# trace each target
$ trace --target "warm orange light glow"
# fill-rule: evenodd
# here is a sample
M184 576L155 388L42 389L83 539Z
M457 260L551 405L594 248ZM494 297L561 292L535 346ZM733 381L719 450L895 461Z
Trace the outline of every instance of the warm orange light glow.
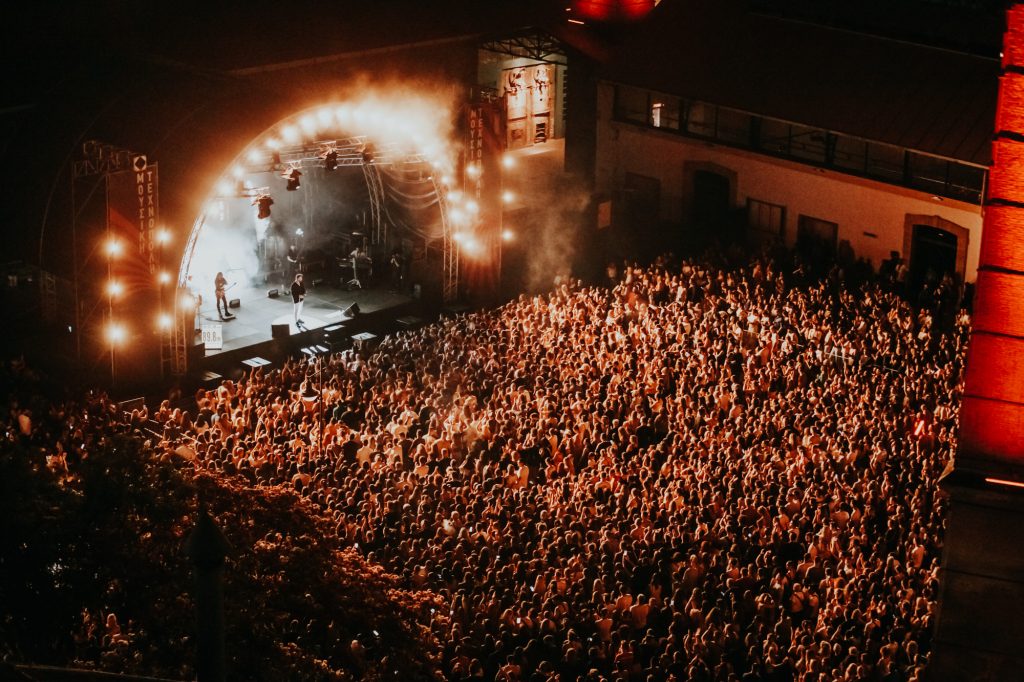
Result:
M457 190L453 190L448 193L448 198L450 202L457 202L461 200L462 196L461 191Z
M479 177L481 173L481 170L479 166L475 164L469 164L466 168L466 172L469 177L474 178Z
M1013 481L1002 479L986 477L984 482L1000 485L1022 488L1024 488L1024 482Z
M295 126L289 125L282 128L281 135L285 142L290 143L294 143L298 141L299 137L299 131Z
M110 323L107 328L107 340L113 344L119 344L123 342L126 336L125 328L120 323Z
M109 295L113 297L120 296L123 291L123 287L119 282L115 280L111 280L108 284L107 290Z
M502 199L504 203L511 203L515 200L515 196L513 192L507 190L502 193Z
M466 211L471 214L477 214L479 211L479 206L477 202L473 200L466 201L465 207Z
M157 317L157 323L159 329L166 330L171 329L172 319L170 315L166 313L162 313Z
M267 147L272 150L276 150L280 148L281 142L275 138L268 138L265 143Z
M263 154L257 149L253 149L249 151L247 157L250 163L257 163L263 158Z
M241 179L244 175L244 169L239 165L235 165L232 169L232 175L236 180Z
M508 242L512 241L515 237L514 232L508 229L502 230L502 237L503 241Z
M216 188L217 194L221 196L226 196L231 194L233 188L231 183L226 180L222 180L217 183Z
M170 241L170 232L166 229L161 229L157 230L156 236L156 240L158 244L163 245Z
M161 271L158 276L158 281L162 284L167 284L171 281L171 276L169 272L165 271Z
M107 242L106 249L108 256L113 257L119 256L122 250L122 245L119 240L112 238Z

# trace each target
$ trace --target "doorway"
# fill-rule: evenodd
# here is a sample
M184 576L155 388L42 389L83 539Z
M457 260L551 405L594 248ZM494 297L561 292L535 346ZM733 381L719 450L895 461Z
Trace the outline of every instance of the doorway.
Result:
M919 291L924 285L938 282L946 275L954 276L957 271L958 238L954 233L931 225L914 224L912 230L912 239L909 269L909 283L912 291Z
M717 172L706 170L697 170L693 173L692 216L694 223L701 225L721 225L726 219L729 213L731 192L729 178Z

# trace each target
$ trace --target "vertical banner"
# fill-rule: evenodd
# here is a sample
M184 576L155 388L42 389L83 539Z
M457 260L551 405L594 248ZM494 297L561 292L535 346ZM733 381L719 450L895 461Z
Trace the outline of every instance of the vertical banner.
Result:
M108 217L108 226L115 235L126 243L134 245L133 252L149 273L154 275L157 267L154 243L158 220L158 164L150 164L144 155L137 155L132 158L132 170L109 174L107 203Z
M495 293L499 282L502 217L501 153L503 148L502 113L501 103L494 101L480 101L470 104L468 111L468 138L464 188L466 196L473 200L478 208L472 222L472 231L475 241L475 248L468 248L463 244L463 269L468 290L480 295L489 296Z

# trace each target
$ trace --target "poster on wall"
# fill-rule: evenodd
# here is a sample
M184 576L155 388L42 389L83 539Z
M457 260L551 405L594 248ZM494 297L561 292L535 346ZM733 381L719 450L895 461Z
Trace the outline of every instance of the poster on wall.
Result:
M555 84L555 71L553 66L545 64L505 70L501 81L503 90L507 127L506 147L513 149L543 143L553 136L552 125L552 115L554 110Z

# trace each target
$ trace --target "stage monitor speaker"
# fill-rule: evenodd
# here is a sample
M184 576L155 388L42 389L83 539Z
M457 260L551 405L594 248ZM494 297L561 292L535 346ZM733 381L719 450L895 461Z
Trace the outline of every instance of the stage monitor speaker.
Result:
M240 308L240 299L236 298L235 299L231 299L229 302L229 308L235 309Z
M267 294L268 298L278 298L280 294L279 289L275 288L268 290Z
M272 338L276 340L281 339L288 339L290 336L290 326L287 324L272 324L271 326Z
M357 303L353 302L348 308L344 309L343 314L349 317L355 317L360 313L360 309Z

